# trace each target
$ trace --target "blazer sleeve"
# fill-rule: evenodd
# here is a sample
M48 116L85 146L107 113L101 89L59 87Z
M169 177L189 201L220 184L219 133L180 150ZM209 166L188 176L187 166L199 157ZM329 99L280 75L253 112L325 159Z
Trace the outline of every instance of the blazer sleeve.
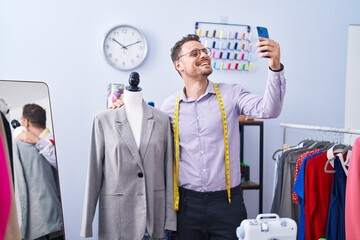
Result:
M165 230L176 231L176 224L177 226L176 217L176 213L174 210L174 189L173 180L174 182L173 175L174 172L173 167L173 139L171 131L170 122L169 120L167 130L167 141L165 157L166 159L166 168L165 166L166 172L166 215Z
M91 137L90 148L90 155L88 165L86 184L84 200L82 222L80 236L85 237L93 237L92 224L96 209L96 207L100 193L102 184L102 172L104 156L104 146L105 146L103 129L102 128L100 119L96 115L93 121L93 125Z

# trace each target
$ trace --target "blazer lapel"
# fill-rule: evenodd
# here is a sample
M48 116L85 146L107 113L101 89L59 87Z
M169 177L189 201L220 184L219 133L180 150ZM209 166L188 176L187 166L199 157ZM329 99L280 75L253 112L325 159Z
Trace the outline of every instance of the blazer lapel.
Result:
M120 135L123 139L130 151L134 159L138 165L141 170L143 170L143 167L138 148L137 147L130 125L126 117L125 108L120 108L117 110L113 110L116 111L116 126L119 131Z
M154 118L152 109L144 100L143 102L143 113L142 130L140 144L140 153L141 159L144 159L150 140L151 135L153 131L154 123Z

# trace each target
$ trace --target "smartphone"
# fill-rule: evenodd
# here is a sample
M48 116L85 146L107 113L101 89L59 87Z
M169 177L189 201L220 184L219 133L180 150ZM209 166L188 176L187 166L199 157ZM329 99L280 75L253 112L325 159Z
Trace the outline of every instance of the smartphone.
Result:
M268 38L269 38L269 36L267 28L258 26L255 28L257 28L257 32L259 37Z
M265 38L269 38L269 36L267 28L258 26L255 28L257 28L258 36L261 37ZM268 52L266 51L261 51L264 52Z

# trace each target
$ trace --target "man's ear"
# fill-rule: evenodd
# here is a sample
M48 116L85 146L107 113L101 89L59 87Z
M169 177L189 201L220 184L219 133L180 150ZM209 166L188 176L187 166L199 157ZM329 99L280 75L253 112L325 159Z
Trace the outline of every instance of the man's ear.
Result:
M179 73L182 69L182 63L178 60L177 59L174 63L175 70L176 69Z
M23 123L26 128L28 128L30 125L30 121L28 119L24 118L23 119Z

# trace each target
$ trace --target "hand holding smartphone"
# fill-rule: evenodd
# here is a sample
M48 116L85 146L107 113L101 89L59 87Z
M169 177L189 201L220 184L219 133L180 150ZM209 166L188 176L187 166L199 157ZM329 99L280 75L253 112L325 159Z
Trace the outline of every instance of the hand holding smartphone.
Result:
M257 28L257 32L259 37L268 38L269 38L269 36L268 31L266 27L262 27L258 26L255 28ZM266 51L261 51L264 52L268 52Z

